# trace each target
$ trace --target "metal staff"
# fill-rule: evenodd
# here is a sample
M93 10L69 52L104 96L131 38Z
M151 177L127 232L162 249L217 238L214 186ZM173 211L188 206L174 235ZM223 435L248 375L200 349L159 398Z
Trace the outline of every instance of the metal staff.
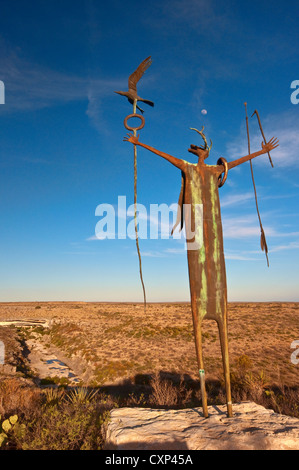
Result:
M154 107L154 103L149 100L141 98L138 94L137 89L137 84L152 63L151 57L150 56L146 58L130 76L128 80L128 92L114 92L120 95L125 96L133 106L133 113L126 118L124 122L126 129L132 131L135 137L137 137L137 131L143 129L145 121L142 115L136 113L137 108L143 115L144 111L138 105L138 100ZM140 252L138 231L137 208L137 148L134 144L134 216L136 239L136 244L139 261L140 280L142 285L144 300L144 307L146 313L146 293L143 279L141 253ZM138 127L130 127L128 124L128 120L135 117L141 119L141 125Z
M145 287L143 277L142 266L142 262L139 244L138 226L137 213L137 147L138 146L134 145L134 217L136 240L136 245L139 262L139 266L140 278L142 286L143 291L144 303L144 309L146 313L146 304L147 304ZM133 131L134 136L137 137L137 131L143 129L145 124L145 120L142 115L136 114L137 103L137 99L135 99L133 105L133 114L126 117L124 124L127 130ZM128 126L128 119L135 117L140 118L142 122L140 126L135 128Z

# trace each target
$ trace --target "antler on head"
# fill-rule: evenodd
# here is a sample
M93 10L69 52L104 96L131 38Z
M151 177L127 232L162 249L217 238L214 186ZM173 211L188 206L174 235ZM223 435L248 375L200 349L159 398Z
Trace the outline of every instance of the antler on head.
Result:
M211 150L213 145L212 141L211 139L211 144L209 147L208 145L206 137L204 133L203 134L204 128L204 126L203 126L201 131L198 130L194 128L190 128L190 129L195 131L201 136L205 143L205 147L203 148L204 147L200 147L204 149L204 150L208 150L209 154Z

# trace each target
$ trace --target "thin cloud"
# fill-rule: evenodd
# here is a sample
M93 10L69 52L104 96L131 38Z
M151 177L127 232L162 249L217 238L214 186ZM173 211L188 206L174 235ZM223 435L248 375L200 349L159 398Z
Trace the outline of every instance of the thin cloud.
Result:
M260 236L260 228L257 216L256 214L250 214L246 215L242 215L234 217L227 216L223 216L223 226L224 238L231 239L239 239L257 236ZM263 213L263 219L267 221L271 220L271 222L263 223L264 230L267 237L283 238L288 237L297 237L299 234L298 232L283 232L277 228L275 223L273 226L273 214L270 210L269 212Z
M213 1L199 0L190 0L187 2L183 2L179 0L168 1L161 2L159 9L159 15L156 15L155 22L155 26L165 30L165 21L167 21L168 28L177 28L179 24L194 28L198 34L204 35L213 31L212 37L215 39L220 37L223 32L227 30L229 25L231 25L231 20L227 14L220 14L215 6ZM157 9L157 5L155 5L155 9Z
M236 254L225 253L225 259L227 260L244 261L256 261L259 259L255 258L242 255Z
M232 195L225 196L222 200L221 203L221 207L226 207L240 204L248 201L253 199L254 197L254 195L252 191L250 192Z
M101 236L100 234L96 235L94 235L86 239L86 241L90 242L91 241L103 241L107 239L112 240L116 240L117 238L117 234L113 232L106 232Z
M81 251L83 252L75 251L70 251L68 252L62 252L63 255L78 255L82 256L89 255L97 255L100 253L96 252L91 252Z
M178 255L186 254L186 248L170 248L166 250L165 249L165 253L172 254L180 254Z
M248 215L249 216L232 217L234 218L227 217L223 217L223 226L224 238L236 239L249 237L256 236L260 234L260 228L256 216ZM271 235L276 231L271 227L265 227L266 233Z
M244 215L233 217L223 216L223 226L224 238L231 239L245 238L260 235L260 228L256 214L249 214L246 216L242 216ZM282 238L295 237L299 236L299 232L295 231L283 232L279 230L274 226L269 224L263 224L266 236L278 238ZM263 214L263 218L267 220L267 219L272 218L272 212L270 211Z
M148 251L146 252L142 252L141 255L143 257L160 258L164 258L165 256L166 255L162 252L152 251Z
M278 245L274 247L269 250L270 253L279 252L281 251L299 249L299 242L297 241L295 242L291 242L287 244L283 245Z
M27 112L33 110L51 107L70 102L86 102L86 112L91 122L96 128L101 133L105 131L104 121L101 112L102 99L112 94L112 91L121 85L122 81L118 79L108 78L105 79L71 75L65 74L48 68L19 57L16 52L6 46L0 36L0 75L5 84L6 90L6 105L0 110L5 113Z
M298 131L299 125L299 115L293 111L289 111L281 115L268 115L262 122L266 138L268 141L274 136L279 139L279 147L275 149L271 154L274 165L278 167L289 167L298 162L299 135ZM248 154L247 137L246 132L243 128L239 135L235 140L230 142L227 146L227 153L229 151L232 160ZM254 130L250 132L251 148L252 153L261 149L261 143L263 139L257 125L253 122L251 126ZM266 155L253 160L255 165L269 165L268 156Z
M221 200L221 208L223 208L235 206L239 205L244 204L250 201L254 201L254 192L252 191L250 192L243 193L237 194L231 194L224 196ZM296 197L292 194L278 194L276 195L264 195L266 196L260 195L259 198L261 200L274 200L286 199L294 197Z

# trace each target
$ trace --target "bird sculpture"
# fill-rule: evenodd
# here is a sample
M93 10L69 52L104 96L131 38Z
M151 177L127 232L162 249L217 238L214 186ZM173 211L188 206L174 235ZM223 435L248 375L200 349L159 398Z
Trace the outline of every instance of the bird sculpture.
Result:
M127 97L128 101L132 104L136 101L140 101L145 103L150 106L154 107L154 103L152 101L144 99L138 96L137 89L137 82L141 79L145 72L150 66L152 63L151 57L148 57L140 64L136 71L131 74L128 81L128 91L126 92L120 91L116 91L117 94ZM137 109L143 114L144 110L137 105Z

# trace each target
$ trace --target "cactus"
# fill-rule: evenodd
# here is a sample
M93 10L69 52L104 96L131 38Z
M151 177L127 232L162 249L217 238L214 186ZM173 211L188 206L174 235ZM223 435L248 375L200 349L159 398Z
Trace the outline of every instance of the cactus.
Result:
M16 425L18 421L18 416L14 415L3 421L0 427L0 431L2 430L2 432L0 432L0 448L7 442L9 433L14 430ZM0 416L0 421L1 419L1 414Z
M18 420L18 416L16 415L12 416L9 418L9 421L11 425L15 425L16 424Z
M2 445L6 443L8 436L3 432L1 432L0 435L0 447L1 449Z

